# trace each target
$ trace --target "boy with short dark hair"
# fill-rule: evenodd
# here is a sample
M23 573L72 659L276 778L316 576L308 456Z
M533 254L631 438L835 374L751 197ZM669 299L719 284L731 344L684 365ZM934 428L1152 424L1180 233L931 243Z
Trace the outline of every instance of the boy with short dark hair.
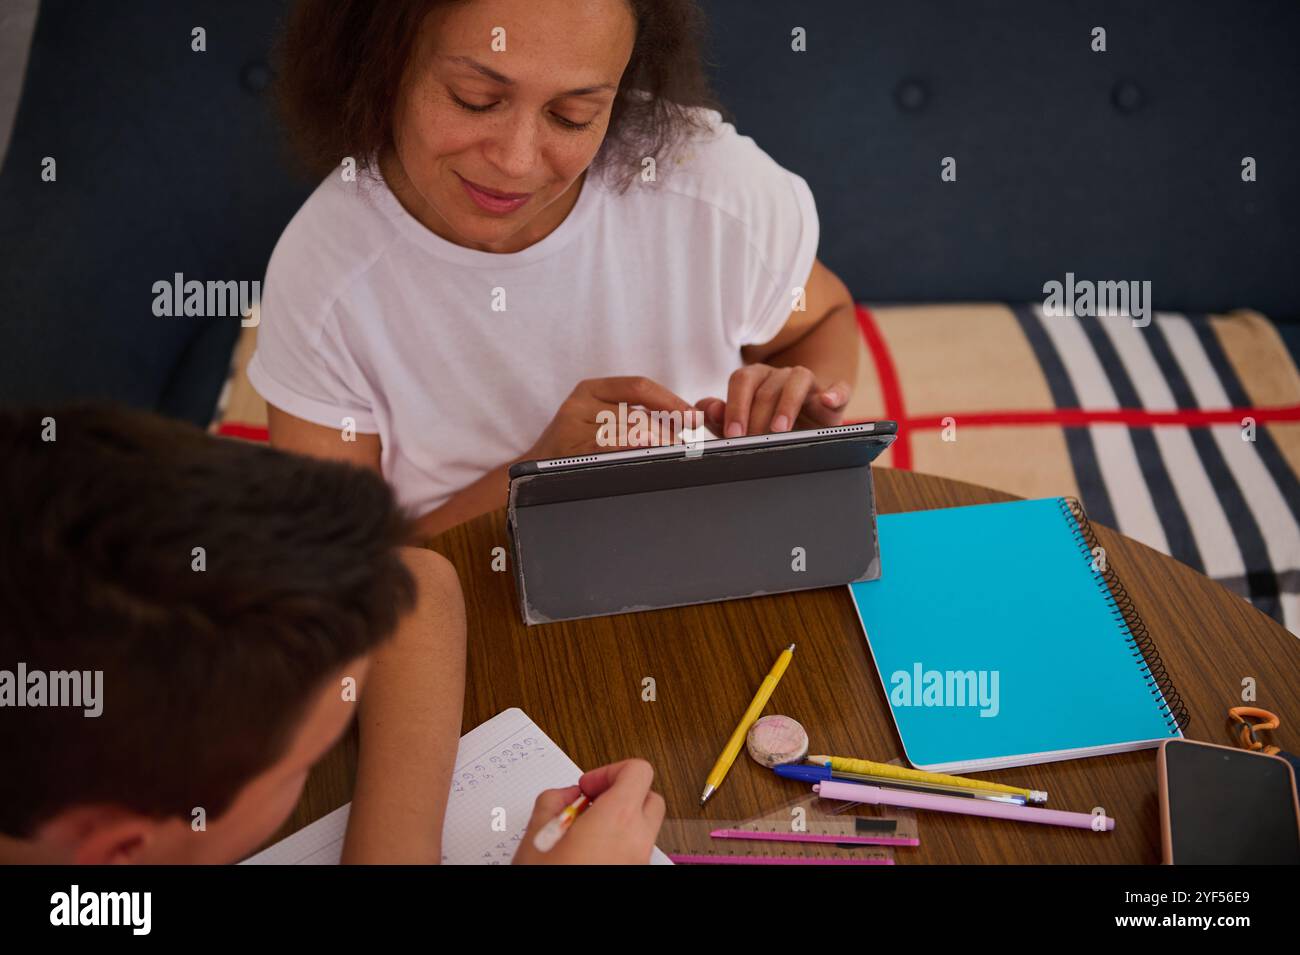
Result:
M79 405L47 410L0 410L0 683L0 862L227 862L243 858L265 843L294 808L309 770L357 716L361 739L355 794L344 851L344 861L436 862L461 721L465 662L463 602L453 567L431 551L400 547L409 528L382 479L370 471L207 435L190 426L119 408ZM599 815L586 824L591 831L552 861L645 860L663 814L642 763L633 760L584 777L595 788L610 786L608 804L633 797L651 809L645 826L602 826ZM547 815L564 791L540 796L538 814Z

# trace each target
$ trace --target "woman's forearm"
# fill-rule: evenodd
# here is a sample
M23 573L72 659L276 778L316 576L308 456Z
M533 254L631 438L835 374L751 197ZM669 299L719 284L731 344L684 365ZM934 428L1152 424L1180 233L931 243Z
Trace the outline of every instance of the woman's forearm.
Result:
M817 388L825 389L841 381L852 387L856 381L859 349L857 324L854 305L851 301L836 306L803 336L786 348L767 357L764 363L778 367L803 366L813 371Z
M509 479L508 474L509 462L489 472L465 488L457 492L438 508L422 516L415 522L412 535L412 543L424 542L452 527L504 506L507 498Z

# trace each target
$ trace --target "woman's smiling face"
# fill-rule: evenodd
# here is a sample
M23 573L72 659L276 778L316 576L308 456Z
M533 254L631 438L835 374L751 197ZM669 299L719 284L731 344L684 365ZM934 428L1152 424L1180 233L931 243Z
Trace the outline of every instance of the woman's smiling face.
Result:
M393 138L396 153L380 160L384 176L403 205L432 231L458 244L491 252L515 252L543 238L567 216L581 187L579 180L603 143L619 82L632 53L637 24L625 0L476 0L439 6L426 17L414 45L395 112Z

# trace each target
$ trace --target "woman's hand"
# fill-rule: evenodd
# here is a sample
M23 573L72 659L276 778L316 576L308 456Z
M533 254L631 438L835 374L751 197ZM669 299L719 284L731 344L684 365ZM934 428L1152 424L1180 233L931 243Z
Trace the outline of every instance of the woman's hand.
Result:
M420 517L413 528L412 542L424 542L453 526L505 505L511 464L518 461L576 456L630 446L663 445L681 441L680 427L698 427L704 414L663 386L647 378L633 376L600 378L581 381L564 401L534 445L523 455L492 470L455 494L440 507ZM628 420L624 444L619 443L618 415L620 402L629 418L634 417L628 409L635 405L646 409L647 426L653 423L649 416L651 412L680 412L663 426L643 429ZM602 411L612 413L615 426L603 428L598 417ZM378 469L379 453L377 438L373 461Z
M811 370L802 366L778 367L756 363L740 367L730 376L726 401L716 397L702 399L695 406L705 414L705 423L714 433L726 438L792 430L797 424L802 427L828 427L842 423L851 392L849 384L841 380L826 390L818 388Z
M555 458L616 449L620 446L643 446L674 443L680 440L680 431L683 426L690 427L697 413L688 402L653 380L643 377L607 377L581 381L564 401L538 440L520 460ZM618 445L618 427L614 426L614 442L602 441L602 425L598 417L602 411L612 413L617 423L620 403L624 405L624 415L630 415L632 406L643 406L649 419L649 412L678 412L676 419L666 419L667 427L635 428L629 421L627 445ZM610 437L607 427L603 437Z
M654 771L648 761L630 759L593 770L583 775L576 786L542 792L536 800L534 811L513 861L517 864L647 864L666 811L664 798L650 789ZM574 800L582 791L593 801L549 852L543 853L536 849L533 842L537 832Z

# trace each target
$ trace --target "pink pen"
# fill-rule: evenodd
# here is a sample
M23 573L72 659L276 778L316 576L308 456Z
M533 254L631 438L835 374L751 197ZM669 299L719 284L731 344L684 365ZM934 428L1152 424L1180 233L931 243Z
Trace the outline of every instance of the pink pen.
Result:
M835 781L825 781L814 785L813 790L823 798L869 804L894 806L1068 827L1109 831L1115 828L1115 820L1106 816L1031 807L1005 803L899 790Z

